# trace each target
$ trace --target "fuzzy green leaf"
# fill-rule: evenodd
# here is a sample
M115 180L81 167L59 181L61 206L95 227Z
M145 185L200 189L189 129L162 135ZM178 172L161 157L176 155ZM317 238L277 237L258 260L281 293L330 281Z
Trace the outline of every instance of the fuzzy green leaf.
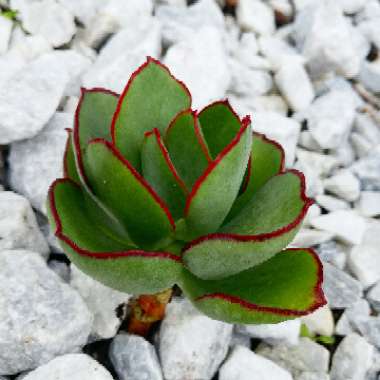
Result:
M249 119L246 119L238 133L232 141L218 156L209 166L193 187L191 192L187 200L185 211L186 222L189 232L195 236L199 236L206 233L211 233L217 230L223 222L231 207L238 193L246 169L252 142L252 135L250 127Z
M220 229L219 233L204 236L190 243L183 255L184 262L193 273L202 279L216 279L232 275L261 263L270 258L289 244L295 235L312 201L306 197L304 177L298 171L288 171L272 178L255 194L243 210L231 221Z
M76 165L75 153L74 152L72 134L72 130L68 130L68 135L65 149L64 158L63 172L65 177L70 179L79 184L80 184L80 179L78 171Z
M174 222L170 213L163 202L135 169L114 148L111 144L104 140L93 140L88 146L84 158L85 169L92 189L95 195L105 206L109 208L126 228L131 238L137 245L146 249L155 249L169 244L174 227Z
M211 160L207 146L205 142L195 114L190 109L177 115L168 128L165 135L165 142L174 165L179 174L190 190L197 179L201 176L208 166Z
M232 109L228 101L221 101L213 103L201 111L198 117L200 122L202 131L210 151L212 158L216 158L219 153L231 142L241 128L241 123L239 118L235 112Z
M157 127L162 134L172 119L181 111L187 109L191 106L191 96L184 84L175 79L170 73L168 69L159 62L149 57L147 62L138 69L132 76L120 98L112 125L112 131L114 144L136 169L140 169L140 152L144 137L144 133Z
M79 186L67 178L55 182L49 191L48 210L49 219L63 248L73 263L79 267L82 271L106 285L124 292L135 294L141 294L154 293L166 289L175 283L180 273L182 265L179 256L168 252L144 252L114 240L104 235L103 232L91 218L84 207L84 196Z
M185 184L179 176L169 156L169 154L162 140L158 129L154 129L152 133L147 133L142 149L142 172L144 177L147 181L154 189L160 197L164 200L175 220L183 216L187 189Z
M322 266L317 256L313 251L305 249L289 249L279 253L275 256L260 265L225 279L212 281L201 280L185 270L182 275L181 286L187 296L200 311L212 318L232 323L256 324L261 323L275 323L305 315L315 310L326 303L321 287L322 277Z

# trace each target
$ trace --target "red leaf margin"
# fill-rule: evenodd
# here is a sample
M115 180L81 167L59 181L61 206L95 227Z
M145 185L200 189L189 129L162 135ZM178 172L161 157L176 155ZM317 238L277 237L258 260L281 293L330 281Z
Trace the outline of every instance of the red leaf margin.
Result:
M194 185L186 201L185 210L185 216L187 216L193 199L196 195L203 182L206 180L209 175L227 154L231 151L234 146L238 144L243 134L250 125L251 121L250 116L246 116L241 122L242 126L237 134L234 138L218 155L209 165L201 176L197 180Z
M133 72L128 81L127 84L119 98L119 99L111 124L111 134L113 143L116 145L116 123L120 113L124 98L127 95L128 91L134 80L151 62L161 67L166 70L170 77L180 84L180 85L188 95L190 100L190 106L192 103L192 96L188 88L185 84L174 76L171 72L169 68L158 60L148 55L145 63L144 63L138 68Z
M88 145L99 143L103 144L111 153L115 157L126 167L140 184L147 190L157 203L166 215L174 231L176 227L175 228L175 223L174 219L171 214L168 207L162 199L158 195L145 179L142 176L130 163L115 147L112 143L102 138L95 138L88 143Z
M301 183L300 190L300 197L304 204L303 208L295 220L287 225L269 233L263 233L255 235L244 235L228 233L214 233L202 236L188 243L184 248L182 252L182 255L186 254L193 247L205 241L214 240L220 240L242 242L253 242L255 241L260 242L280 236L290 231L300 224L304 218L309 208L314 202L314 200L306 196L306 181L303 173L295 169L290 169L279 173L276 175L282 175L288 173L293 173L299 178Z
M220 292L207 294L196 298L194 302L198 302L209 299L216 299L223 300L229 303L237 304L246 309L259 312L270 313L278 315L300 317L308 314L327 304L327 302L322 288L323 278L323 266L318 256L314 250L310 248L288 248L287 251L292 251L302 250L307 252L312 256L317 267L317 281L313 289L314 297L314 301L306 310L298 310L264 306L248 302L238 296L233 296ZM286 251L281 251L280 254Z
M48 193L48 198L50 209L56 225L56 228L54 233L56 237L65 243L81 256L83 256L101 260L108 259L113 259L131 257L138 257L161 258L171 259L171 260L182 263L181 257L169 252L152 252L140 250L132 250L117 252L93 252L80 247L64 233L62 223L57 210L54 192L56 186L62 183L70 183L81 189L81 187L75 182L68 178L61 178L55 180L50 187Z

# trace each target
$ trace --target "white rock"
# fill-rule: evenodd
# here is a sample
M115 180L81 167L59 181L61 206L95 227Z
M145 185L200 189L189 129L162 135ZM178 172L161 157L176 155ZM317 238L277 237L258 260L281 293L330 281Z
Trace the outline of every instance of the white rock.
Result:
M232 79L229 87L229 91L239 96L243 96L250 99L252 102L252 98L268 93L272 89L273 85L273 81L271 75L267 71L263 70L258 70L252 69L236 60L230 60L230 67L232 74Z
M293 9L292 11L292 6L288 0L270 0L269 2L270 6L274 9L275 13L279 13L280 14L284 17L288 19L292 18Z
M45 257L47 257L49 253L49 248L45 239L40 231L34 214L29 201L25 198L15 193L8 191L0 191L0 250L9 249L25 249L39 253Z
M346 243L354 245L356 244L360 244L363 238L366 227L366 220L353 211L349 210L338 210L325 215L322 215L310 221L310 224L315 228L334 233L336 237Z
M13 25L12 21L4 17L0 17L0 55L5 53L6 52L8 48L8 44L10 39L13 26Z
M358 24L358 27L361 32L366 36L369 41L375 45L375 47L379 48L380 46L380 38L379 33L380 29L380 25L378 21L378 18L374 17L363 21Z
M259 0L239 0L236 10L236 15L238 23L244 31L245 30L255 32L259 34L266 35L270 35L274 33L275 29L275 22L274 11L267 5Z
M303 149L297 148L296 154L298 159L301 163L311 167L313 171L317 173L319 177L320 176L324 177L329 175L332 171L332 170L338 166L338 162L336 158L329 155L326 155L315 152L311 152Z
M41 35L47 39L55 48L69 42L74 34L76 29L73 15L64 7L53 0L42 0L37 2L31 2L21 14L22 18L23 26L30 34Z
M354 380L365 380L366 371L370 368L374 350L372 346L365 341L365 339L356 334L352 334L346 337L345 337L338 347L332 359L331 376L331 380L345 380L349 379Z
M70 285L77 290L85 302L89 310L93 313L94 317L91 334L97 339L108 339L114 337L121 324L121 320L117 317L117 309L119 305L127 304L130 297L130 295L112 289L103 285L85 274L72 264L71 266L71 278Z
M360 11L364 8L366 1L367 0L338 0L337 2L342 8L345 13L350 14L354 14Z
M362 319L357 321L356 325L359 332L366 340L368 342L373 345L378 349L380 349L380 317L378 316L371 316L366 319Z
M378 223L369 225L363 237L362 243L353 247L349 255L348 265L354 275L358 278L365 288L375 284L380 278L380 257L379 253L380 241L380 222L376 222Z
M321 215L322 211L320 207L315 203L310 206L306 215L303 222L303 226L305 227L309 227L310 225L310 220L320 215Z
M367 294L367 298L370 302L374 309L379 312L380 310L380 282L378 282L375 286L371 288Z
M91 21L96 16L100 16L98 15L99 9L108 1L104 2L103 0L57 0L57 2L67 9L82 23L87 27Z
M312 313L308 315L301 318L302 321L312 333L321 335L326 336L332 336L334 332L334 321L333 316L331 310L328 305L323 306Z
M291 109L296 112L304 110L310 105L314 98L314 89L306 71L302 64L296 62L292 62L289 60L279 68L275 76L275 82L282 94L289 104Z
M71 288L62 282L56 274L48 268L43 260L37 253L19 250L0 251L0 334L2 342L0 351L0 374L14 374L31 369L46 363L57 356L78 351L87 341L92 322L92 317L79 295Z
M219 30L224 30L224 18L221 10L214 0L201 0L188 7L159 6L156 10L156 16L163 26L163 40L165 45L171 45L185 40L195 32L205 26L212 26Z
M83 85L88 88L95 87L103 87L121 93L128 81L130 76L136 69L140 65L145 62L147 56L159 57L161 50L161 35L160 26L157 21L153 20L149 25L138 25L133 29L127 28L122 30L113 36L103 48L94 64L83 76Z
M240 346L236 346L233 350L231 354L221 367L219 373L219 380L250 380L254 378L262 380L270 380L274 379L279 380L292 380L292 377L290 373L271 361L256 354L245 347Z
M367 156L367 154L371 151L373 147L373 143L370 142L357 132L352 132L350 136L350 139L352 146L354 149L357 157L361 158Z
M312 136L321 147L325 149L337 148L347 139L355 118L356 99L347 91L334 90L317 98L312 104L306 112L306 117L308 124L308 128ZM341 107L343 103L346 107Z
M299 376L298 375L297 380L330 380L330 376L327 374L319 372L304 372Z
M351 32L351 26L348 21L343 15L341 7L333 0L323 0L315 2L311 7L306 7L301 11L297 17L295 28L297 44L306 58L312 77L319 77L329 72L334 71L345 76L351 78L358 74L360 67L360 54L357 50Z
M351 171L347 170L339 170L332 176L324 181L324 186L326 190L332 193L345 200L350 202L354 201L358 199L360 195L360 183L356 176L353 175Z
M238 346L242 346L246 347L250 349L251 345L251 339L249 336L242 334L239 333L234 329L230 343L230 347Z
M232 325L213 320L199 313L187 300L179 299L173 299L167 308L165 317L161 325L159 340L159 354L165 380L201 379L204 380L210 380L217 370L220 364L226 356L232 333Z
M70 267L64 262L56 260L50 260L48 263L48 267L58 275L64 282L68 283L70 280Z
M45 129L38 135L32 139L14 143L11 146L9 160L10 172L10 182L13 189L27 197L31 201L32 205L40 211L46 214L46 206L45 204L47 191L52 181L62 175L62 162L67 136L66 128L72 128L73 124L73 115L66 113L56 113L50 120Z
M258 112L254 115L253 130L257 132L266 134L267 137L279 142L284 148L286 156L286 165L290 167L293 163L295 158L295 151L301 126L298 122L290 118L282 116L274 112Z
M307 338L301 338L300 343L296 346L292 346L278 345L273 347L267 346L258 348L257 353L273 361L277 364L291 372L294 377L298 376L303 372L307 371L327 373L329 364L329 350Z
M379 147L370 152L368 156L362 158L354 163L350 168L354 173L361 181L361 186L362 190L380 190L380 178L379 174L380 170L380 145Z
M305 62L305 59L299 54L295 48L290 45L284 40L277 37L269 36L263 36L258 39L260 53L269 60L274 68L277 69L288 63L292 62L302 64Z
M224 98L230 82L230 74L227 62L227 58L220 31L213 27L203 27L195 32L186 39L172 46L167 52L164 62L171 70L176 77L186 83L193 97L193 107L198 108L206 106L210 101Z
M109 353L111 361L118 375L120 380L163 380L161 369L156 352L153 345L140 336L125 334L120 334L114 338L111 344Z
M354 147L350 144L349 140L344 140L341 145L337 148L330 150L330 154L335 157L338 160L339 166L346 167L347 167L353 164L356 158L355 153Z
M363 321L367 321L371 313L371 309L368 302L364 299L360 299L345 310L338 322L336 328L336 334L341 335L348 335L353 332L357 332L359 324Z
M67 354L57 358L29 373L22 380L45 380L49 379L53 380L112 380L113 378L109 372L95 360L84 354Z
M305 246L308 247L313 246L329 241L333 238L334 234L326 231L321 231L313 229L305 228L301 228L292 242L289 246L296 247L301 247Z
M338 243L334 240L320 244L317 249L317 253L323 262L327 262L331 264L340 269L342 269L345 267L347 259L349 247L345 245Z
M252 338L256 338L261 339L272 345L280 344L295 345L298 343L299 339L301 323L299 319L293 319L295 320L286 321L281 323L275 324L249 325L238 325L237 330L240 334L244 334L249 336Z
M240 61L248 66L250 61L252 57L256 56L258 52L258 44L256 36L253 32L244 32L241 36L238 44L234 53L234 56Z
M8 144L11 142L32 137L40 131L53 114L58 106L64 91L70 79L65 65L62 61L62 52L56 52L43 55L35 60L26 67L7 80L0 89L0 144Z
M366 113L357 113L354 124L354 130L356 131L368 141L375 145L380 143L380 131L377 125L371 117L371 116Z
M370 91L376 93L380 93L380 58L372 62L365 61L362 63L359 78L360 82Z
M334 211L348 209L350 208L350 206L347 202L335 197L328 195L318 195L316 198L317 203L326 210L329 211Z
M329 306L333 309L341 309L349 307L356 303L362 296L363 292L363 288L360 282L355 279L347 273L325 262L324 265L324 280L323 287Z

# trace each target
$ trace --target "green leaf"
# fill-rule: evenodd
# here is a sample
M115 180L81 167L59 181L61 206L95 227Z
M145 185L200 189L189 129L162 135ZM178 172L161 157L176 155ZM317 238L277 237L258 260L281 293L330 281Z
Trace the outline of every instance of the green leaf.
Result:
M312 250L304 249L289 249L279 253L269 260L259 265L240 273L222 280L209 281L201 280L184 269L180 284L186 295L200 311L212 318L231 323L267 324L280 322L308 314L322 306L326 303L321 287L322 279L322 266L317 255Z
M112 135L114 143L123 156L127 158L138 171L140 167L140 152L144 137L144 133L157 127L162 134L172 119L181 111L187 109L191 106L191 96L184 84L173 77L168 69L159 62L149 57L146 63L139 68L131 77L119 101L112 124Z
M212 157L216 158L219 153L231 142L241 128L241 122L239 117L233 110L227 100L225 101L220 101L213 103L202 110L198 116L201 126L202 131L210 151Z
M232 141L218 156L210 165L194 185L186 203L185 214L186 224L191 234L198 236L207 233L211 233L217 230L223 222L231 207L238 193L244 174L247 164L251 147L252 137L249 118L243 122L243 125L238 133Z
M296 234L307 211L312 202L305 194L305 181L302 174L293 169L272 178L253 196L251 200L240 213L217 233L203 236L190 243L183 253L183 260L186 266L197 276L204 279L216 279L232 275L266 261L289 244Z
M227 220L230 220L240 212L252 197L254 193L260 189L270 178L281 172L284 168L284 152L281 146L276 142L267 138L265 135L260 134L253 132L252 152L247 170L246 177L243 186L243 192L237 199L232 208Z
M8 10L0 12L0 16L2 16L12 21L16 20L18 13L18 12L19 11L10 9L11 10Z
M179 256L168 252L145 252L119 242L105 236L103 232L88 214L84 206L84 196L80 187L69 179L62 179L54 182L49 191L48 208L49 219L63 248L73 263L79 267L82 271L106 285L121 291L134 294L145 294L158 292L172 286L176 282L181 270L182 265Z
M152 132L146 134L142 149L142 170L143 176L168 206L169 209L175 220L183 216L186 196L188 191L185 184L179 176L172 162L168 152L161 138L159 130L155 128Z
M65 177L70 179L79 184L80 184L80 179L78 171L76 166L76 162L73 145L72 131L71 129L67 129L68 135L65 149L64 158L64 166L63 170L64 174Z
M86 181L85 174L83 169L82 156L85 152L90 141L96 138L102 138L111 141L111 135L110 130L112 118L116 108L118 100L118 95L110 91L99 88L89 89L83 89L77 108L75 116L75 126L73 135L79 170L84 183Z
M174 221L167 207L136 170L120 154L110 143L104 140L96 139L89 144L84 157L84 164L90 185L95 195L120 221L126 228L131 238L137 245L146 249L154 249L169 244L174 228Z
M207 146L205 142L201 131L199 127L195 113L190 110L187 110L177 115L168 128L165 135L165 144L167 147L173 163L180 176L188 187L192 188L197 179L201 176L208 166L211 160Z

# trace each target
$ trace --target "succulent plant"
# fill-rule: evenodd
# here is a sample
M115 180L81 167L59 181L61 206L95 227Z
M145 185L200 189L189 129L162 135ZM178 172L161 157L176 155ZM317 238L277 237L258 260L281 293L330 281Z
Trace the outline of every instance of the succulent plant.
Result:
M326 303L321 287L322 267L317 255L310 249L285 249L295 236L312 201L305 194L305 178L298 170L284 170L284 152L280 145L260 134L252 132L250 116L241 120L226 101L215 102L199 112L191 110L191 95L183 83L174 78L168 69L157 60L150 58L133 74L121 96L101 88L83 89L75 116L74 130L69 132L64 161L64 178L55 180L49 191L48 204L49 219L63 248L73 263L90 276L110 287L136 295L156 293L177 284L197 308L214 319L237 323L275 323L307 314Z

